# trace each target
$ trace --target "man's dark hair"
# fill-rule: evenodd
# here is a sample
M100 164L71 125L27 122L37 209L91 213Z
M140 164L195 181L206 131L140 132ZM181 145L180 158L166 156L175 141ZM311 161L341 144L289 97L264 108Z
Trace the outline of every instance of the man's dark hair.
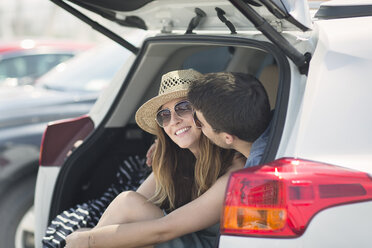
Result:
M261 83L252 75L241 73L220 72L205 74L202 78L192 83L188 94L188 98L193 105L195 109L201 112L206 120L216 132L225 132L238 137L238 138L248 142L254 142L266 129L270 121L270 106L266 91Z

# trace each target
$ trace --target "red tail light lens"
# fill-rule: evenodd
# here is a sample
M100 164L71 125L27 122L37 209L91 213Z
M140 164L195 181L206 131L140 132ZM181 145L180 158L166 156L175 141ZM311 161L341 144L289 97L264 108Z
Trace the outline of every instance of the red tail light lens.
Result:
M266 165L249 168L236 172L231 175L226 194L221 230L221 234L229 234L255 236L290 237L300 236L304 232L312 217L323 209L338 205L368 200L372 200L372 181L368 174L336 166L303 160L284 158L272 162Z
M89 116L84 115L80 117L72 119L67 119L50 123L47 127L43 135L42 140L40 152L39 164L42 166L61 166L66 158L74 149L76 145L87 137L91 133L95 126Z

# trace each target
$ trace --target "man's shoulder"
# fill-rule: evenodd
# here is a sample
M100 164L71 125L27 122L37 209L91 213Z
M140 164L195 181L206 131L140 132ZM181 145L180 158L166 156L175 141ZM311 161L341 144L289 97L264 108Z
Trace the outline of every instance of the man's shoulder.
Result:
M269 125L264 132L260 135L258 139L253 142L251 148L249 157L247 159L245 166L244 165L245 168L254 166L259 164L265 150L266 146L268 142L269 132L271 125Z

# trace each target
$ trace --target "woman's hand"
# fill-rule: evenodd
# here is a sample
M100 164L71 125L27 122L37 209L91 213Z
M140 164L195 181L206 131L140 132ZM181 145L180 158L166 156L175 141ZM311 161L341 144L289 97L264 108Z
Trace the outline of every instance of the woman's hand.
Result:
M157 138L153 144L152 144L147 152L146 157L146 162L147 166L151 167L152 165L153 154L157 145Z
M66 243L65 248L91 248L90 245L90 239L89 241L90 236L89 231L85 231L81 232L74 232L67 236L66 239Z
M232 161L232 165L230 169L229 167L229 171L234 171L234 170L243 168L245 164L246 160L246 159L241 153L237 152L236 152L234 156Z

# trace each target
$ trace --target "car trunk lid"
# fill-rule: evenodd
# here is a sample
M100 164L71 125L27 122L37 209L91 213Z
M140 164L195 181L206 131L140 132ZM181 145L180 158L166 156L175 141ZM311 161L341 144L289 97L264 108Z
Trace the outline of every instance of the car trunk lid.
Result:
M233 34L240 32L259 30L294 62L302 74L307 74L310 57L301 53L288 41L282 36L281 32L298 30L305 31L309 30L311 26L309 7L306 0L212 0L179 0L175 1L169 0L128 0L124 1L118 0L51 0L90 25L95 29L122 45L134 53L138 53L139 49L114 32L86 16L73 7L71 3L75 4L123 26L155 31L159 33L179 33L192 34L196 32L206 32L223 33L227 31Z
M254 26L246 20L244 16L228 1L224 0L186 0L188 1L180 0L175 1L173 0L128 0L124 1L120 0L69 0L69 1L94 12L98 13L106 18L110 18L121 25L135 27L150 30L155 30L168 32L170 27L173 30L187 30L191 19L195 16L195 8L199 8L205 13L206 19L198 28L200 30L219 31L226 30L226 26L223 22L216 20L218 17L216 8L222 9L225 13L225 16L240 30L255 30ZM272 23L277 22L283 22L283 30L292 30L299 28L302 30L308 30L311 26L309 10L308 5L306 0L245 0L243 3L253 7L261 17Z

